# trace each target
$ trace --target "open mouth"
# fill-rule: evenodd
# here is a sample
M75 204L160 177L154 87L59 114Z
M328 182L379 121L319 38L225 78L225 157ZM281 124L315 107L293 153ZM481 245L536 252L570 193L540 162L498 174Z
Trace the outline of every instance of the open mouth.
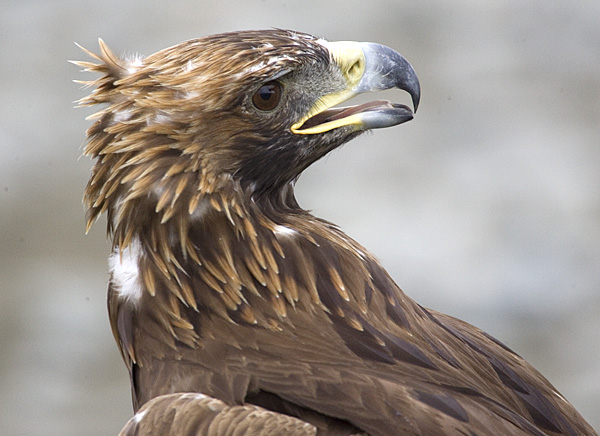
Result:
M365 130L388 127L406 122L413 118L413 111L407 106L400 104L394 104L386 100L377 100L354 106L340 107L336 107L324 110L307 119L302 125L296 128L296 133L303 133L308 134L325 132L343 126L354 126L359 130Z
M381 91L394 88L404 90L410 94L415 112L419 104L420 96L420 86L415 71L405 58L390 48L374 43L343 42L320 42L330 52L332 62L338 67L344 79L344 84L336 82L340 90L320 96L306 113L291 128L292 133L306 135L323 133L344 127L343 133L362 131L393 126L409 121L413 118L413 111L408 106L392 103L386 100L378 100L354 106L336 107L341 103L363 93Z

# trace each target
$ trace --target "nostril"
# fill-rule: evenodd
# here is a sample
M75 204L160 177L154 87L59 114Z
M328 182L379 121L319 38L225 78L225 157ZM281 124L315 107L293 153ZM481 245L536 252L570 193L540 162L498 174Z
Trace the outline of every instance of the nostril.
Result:
M363 69L362 62L359 60L355 61L350 67L348 71L348 75L351 77L355 77L361 75Z

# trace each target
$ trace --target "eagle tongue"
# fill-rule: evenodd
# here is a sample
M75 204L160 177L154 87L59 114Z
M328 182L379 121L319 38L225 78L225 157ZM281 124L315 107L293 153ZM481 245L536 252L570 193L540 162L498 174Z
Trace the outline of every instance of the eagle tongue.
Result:
M378 109L390 109L394 107L388 100L376 100L367 103L346 107L333 108L325 110L308 119L303 125L302 129L313 127L317 125L347 117L357 113Z
M352 115L356 113L364 112L373 109L393 108L392 104L386 100L376 100L366 103L362 104L338 109L339 111L325 120L325 122L339 119L347 117Z

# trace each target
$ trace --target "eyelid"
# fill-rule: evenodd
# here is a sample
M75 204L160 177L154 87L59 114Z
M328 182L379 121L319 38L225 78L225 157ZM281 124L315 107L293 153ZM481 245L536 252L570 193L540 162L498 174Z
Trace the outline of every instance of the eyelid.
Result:
M276 80L286 75L292 71L291 69L283 69L275 74L275 75L269 78L265 82L265 83Z

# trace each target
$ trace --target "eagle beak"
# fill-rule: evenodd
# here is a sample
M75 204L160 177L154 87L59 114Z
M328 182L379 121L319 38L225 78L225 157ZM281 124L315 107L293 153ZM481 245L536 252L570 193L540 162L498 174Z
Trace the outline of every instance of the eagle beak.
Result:
M403 123L413 118L413 111L407 106L380 100L356 106L334 108L334 106L359 94L394 88L405 90L410 94L415 113L420 99L420 86L416 73L408 61L400 54L388 47L373 43L347 42L334 42L320 41L329 51L333 60L338 66L346 82L346 87L340 91L322 96L305 116L292 126L292 132L298 134L314 134L326 132L344 126L352 126L356 130L365 130L388 127Z

